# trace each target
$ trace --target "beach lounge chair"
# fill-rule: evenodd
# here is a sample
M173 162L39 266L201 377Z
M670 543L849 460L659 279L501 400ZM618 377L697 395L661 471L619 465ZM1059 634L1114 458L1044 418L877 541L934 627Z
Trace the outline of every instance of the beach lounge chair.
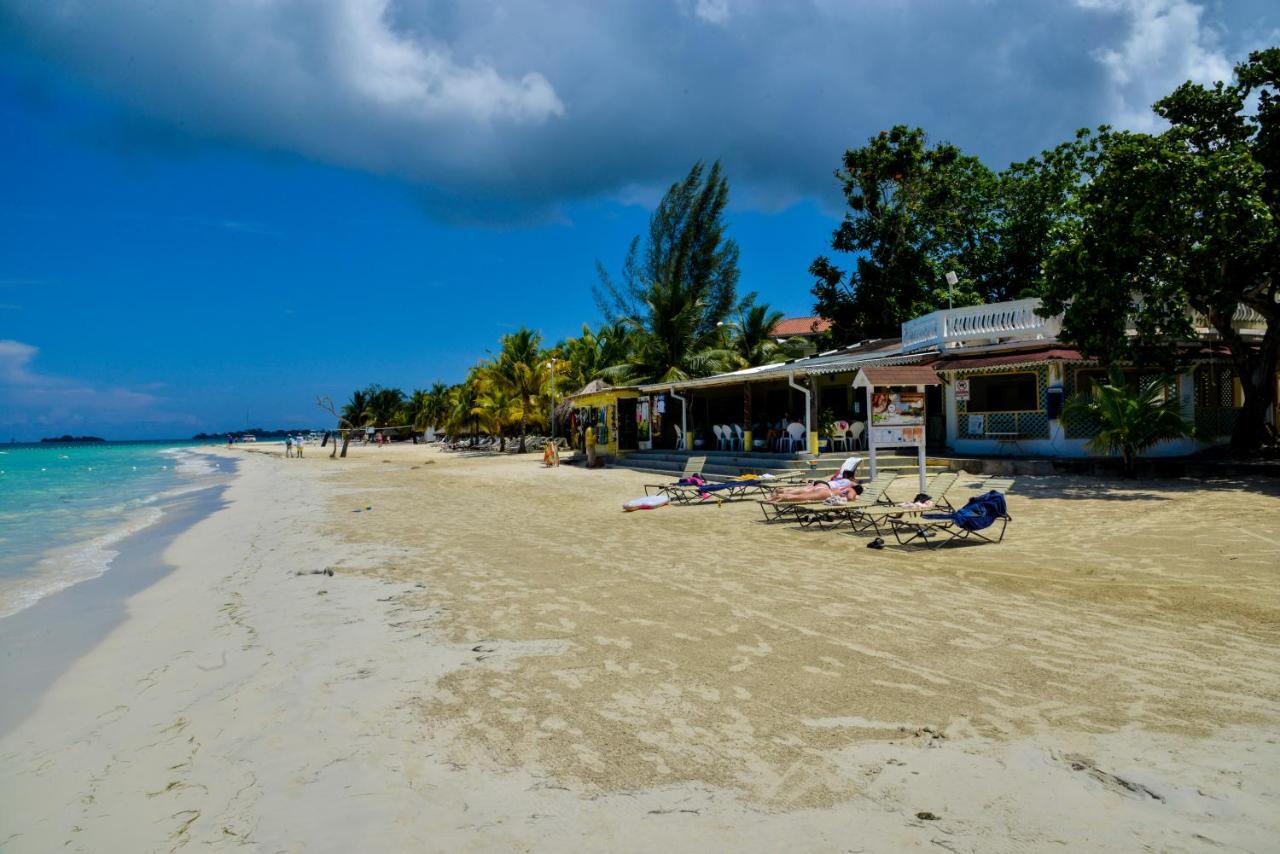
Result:
M888 521L899 545L917 543L933 548L962 540L975 540L992 543L1002 542L1008 524L1011 520L1003 493L992 490L972 498L961 508L948 513L925 513L912 517L890 517ZM991 536L991 530L998 521L1000 527L998 536Z
M881 472L873 480L863 484L863 492L855 501L842 504L827 504L825 500L811 502L775 501L766 499L758 501L766 522L796 521L805 527L815 524L822 528L824 520L847 514L850 509L885 501L884 492L896 477L895 473Z
M950 512L956 510L946 495L957 485L961 474L954 472L942 472L931 477L927 483L924 494L928 496L931 502L929 506L905 506L899 503L880 502L870 506L860 506L851 510L849 521L854 531L874 530L878 536L888 532L881 527L887 527L890 520L896 518L901 519L914 517L930 512ZM914 500L908 505L917 505Z
M855 500L842 503L821 502L801 505L788 521L795 520L802 528L817 527L824 530L848 523L856 530L864 530L865 513L892 506L886 490L897 478L897 473L883 472L863 485L863 491Z
M689 484L682 484L678 481L674 483L656 484L645 484L645 495L665 495L676 503L685 503L698 498L695 485ZM679 480L685 480L695 475L701 475L707 459L706 455L691 455L687 459ZM692 496L688 495L690 490L694 490Z

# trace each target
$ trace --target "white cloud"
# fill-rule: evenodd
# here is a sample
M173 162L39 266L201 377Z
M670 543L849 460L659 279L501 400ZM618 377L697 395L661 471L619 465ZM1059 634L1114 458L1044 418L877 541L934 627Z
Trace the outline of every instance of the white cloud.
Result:
M434 214L467 222L555 218L559 203L589 197L650 194L685 172L694 160L722 158L733 182L735 202L767 210L812 196L842 204L831 174L843 150L896 123L917 124L1000 165L1069 138L1076 128L1106 121L1132 128L1152 127L1149 104L1184 80L1224 78L1245 47L1280 24L1280 9L1260 0L1208 4L1191 0L1081 0L1064 4L1003 0L937 0L765 2L761 0L524 0L516 4L465 0L233 0L148 3L136 0L2 0L0 38L43 55L119 103L129 133L93 135L139 151L203 143L287 154L405 180Z
M1108 73L1109 120L1119 126L1139 130L1157 130L1162 121L1149 109L1153 103L1187 80L1206 84L1231 78L1233 64L1220 48L1218 32L1204 21L1204 8L1186 0L1076 0L1082 8L1117 13L1126 18L1128 33L1118 46L1097 48L1093 55Z
M727 22L730 16L730 0L695 0L693 7L693 15L709 23L716 24L723 24Z
M7 428L46 427L65 429L86 425L103 426L125 426L144 421L161 424L191 424L195 420L186 415L165 411L163 400L149 393L121 387L97 388L80 380L43 373L32 368L40 350L32 345L12 339L0 339L0 425Z

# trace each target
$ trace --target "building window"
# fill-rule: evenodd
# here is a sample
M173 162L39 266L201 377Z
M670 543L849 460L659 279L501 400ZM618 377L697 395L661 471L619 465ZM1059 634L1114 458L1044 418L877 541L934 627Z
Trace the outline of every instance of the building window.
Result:
M1032 373L1009 373L1005 374L977 375L969 377L970 393L967 410L971 413L1040 411L1041 406L1036 375Z

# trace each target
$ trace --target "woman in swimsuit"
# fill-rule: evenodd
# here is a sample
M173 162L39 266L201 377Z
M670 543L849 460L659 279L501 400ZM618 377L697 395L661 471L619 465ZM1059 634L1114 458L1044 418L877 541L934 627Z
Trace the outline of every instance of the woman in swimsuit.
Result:
M776 502L795 502L799 503L821 501L834 496L842 497L851 501L864 490L856 481L855 477L857 468L861 461L860 457L850 457L842 465L839 471L835 473L832 479L825 481L814 481L809 485L776 489L771 493L768 500Z

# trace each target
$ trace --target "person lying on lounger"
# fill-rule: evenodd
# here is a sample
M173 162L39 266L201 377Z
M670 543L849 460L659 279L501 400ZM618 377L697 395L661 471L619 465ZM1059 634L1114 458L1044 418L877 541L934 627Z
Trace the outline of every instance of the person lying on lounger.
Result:
M768 500L775 502L794 502L799 503L823 501L834 496L852 500L863 491L862 486L857 483L855 477L858 466L861 462L861 458L851 456L842 465L839 471L835 473L832 479L824 481L817 480L807 485L777 489L770 493Z

